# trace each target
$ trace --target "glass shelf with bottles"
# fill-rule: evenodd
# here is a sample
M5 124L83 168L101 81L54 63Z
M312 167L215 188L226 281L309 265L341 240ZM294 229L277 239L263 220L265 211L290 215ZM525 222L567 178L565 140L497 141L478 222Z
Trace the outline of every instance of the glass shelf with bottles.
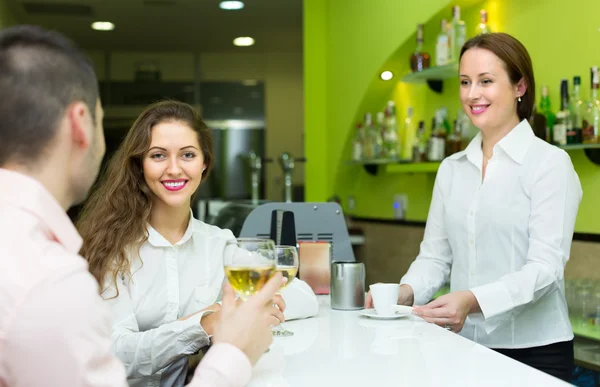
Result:
M583 143L579 144L559 145L558 147L564 150L574 150L595 149L600 149L600 143Z
M442 81L449 79L453 79L458 78L458 59L461 48L467 39L467 28L465 23L461 18L460 7L456 4L452 9L452 17L449 21L441 20L439 32L436 38L435 51L433 59L429 53L423 51L423 47L424 25L420 23L417 27L415 51L410 55L410 66L411 72L406 74L401 78L401 82L410 83L427 83L432 90L439 93L443 91ZM476 29L477 35L491 32L487 24L487 20L488 16L486 10L480 10L480 22Z
M569 92L569 81L565 78L560 81L560 109L554 111L549 96L549 89L547 85L542 86L539 106L532 118L532 126L538 136L564 150L583 150L590 161L600 166L600 102L599 98L600 82L600 71L598 66L591 66L590 71L590 96L588 100L583 100L580 91L582 77L578 75L573 76L572 93Z
M425 121L421 120L415 126L412 107L408 106L406 117L403 121L403 130L399 128L396 121L396 110L394 101L388 101L384 111L376 113L377 121L373 122L371 112L364 114L364 121L357 124L352 143L352 149L351 160L346 163L352 165L362 165L369 174L376 175L381 169L387 173L432 173L436 172L441 162L446 156L460 151L474 135L468 127L469 123L467 116L460 109L453 127L448 118L448 113L445 107L437 109L432 124L430 136L426 134Z
M375 165L396 166L390 170L394 171L404 171L411 172L411 170L417 171L428 172L435 171L441 162L435 162L425 161L419 162L411 160L399 159L391 159L380 158L376 159L351 160L346 162L346 164L351 165ZM389 171L390 167L385 169Z
M457 63L452 63L447 65L431 67L420 71L408 73L401 78L401 81L407 83L421 83L430 80L444 80L454 78L458 78L458 67Z

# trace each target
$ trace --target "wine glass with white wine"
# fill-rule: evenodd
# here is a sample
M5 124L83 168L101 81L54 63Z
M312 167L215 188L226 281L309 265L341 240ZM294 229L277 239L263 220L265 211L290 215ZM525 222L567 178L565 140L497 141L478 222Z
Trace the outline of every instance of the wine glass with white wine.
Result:
M224 270L230 284L235 291L243 300L247 300L251 296L261 290L262 288L275 273L276 265L276 251L274 242L270 239L248 238L236 238L237 248L231 250L224 256Z
M294 279L298 271L299 260L297 248L293 246L278 245L275 247L276 251L276 272L281 272L283 276L287 280L281 288L282 289L289 285ZM273 335L278 336L292 336L294 333L288 330L281 324L273 329Z

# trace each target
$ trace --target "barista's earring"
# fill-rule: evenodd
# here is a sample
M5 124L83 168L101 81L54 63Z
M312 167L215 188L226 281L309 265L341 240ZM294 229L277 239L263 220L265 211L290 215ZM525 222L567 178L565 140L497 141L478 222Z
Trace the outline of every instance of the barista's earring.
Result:
M206 169L206 167L203 167L202 170L203 173Z
M519 101L517 102L521 102L521 97L519 96L517 100Z

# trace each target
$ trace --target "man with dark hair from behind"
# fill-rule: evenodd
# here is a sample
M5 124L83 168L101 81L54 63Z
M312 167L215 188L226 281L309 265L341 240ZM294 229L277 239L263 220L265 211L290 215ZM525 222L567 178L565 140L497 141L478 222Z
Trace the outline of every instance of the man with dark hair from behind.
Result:
M91 63L70 41L59 34L32 26L17 26L0 31L0 387L17 386L126 386L124 367L111 353L111 328L110 315L98 293L98 285L87 269L87 262L77 254L83 242L65 212L68 208L84 200L97 175L105 149L102 123L103 113L99 98L97 79ZM251 366L265 351L272 340L268 305L281 284L281 276L277 276L256 296L238 307L231 289L226 287L223 307L227 310L213 338L214 346L196 371L192 386L241 386L249 380ZM223 364L223 357L233 360Z

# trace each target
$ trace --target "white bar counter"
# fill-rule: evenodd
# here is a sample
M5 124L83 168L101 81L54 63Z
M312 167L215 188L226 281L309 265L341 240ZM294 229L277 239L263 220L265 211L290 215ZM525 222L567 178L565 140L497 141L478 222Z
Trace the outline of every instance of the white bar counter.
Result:
M248 387L311 387L324 386L363 387L379 386L460 387L538 387L558 387L570 385L473 342L414 316L408 316L393 320L377 320L362 316L356 311L340 311L329 309L329 296L319 296L320 311L316 317L284 323L285 328L294 332L294 337L275 337L270 349L259 361L253 369L253 377Z

